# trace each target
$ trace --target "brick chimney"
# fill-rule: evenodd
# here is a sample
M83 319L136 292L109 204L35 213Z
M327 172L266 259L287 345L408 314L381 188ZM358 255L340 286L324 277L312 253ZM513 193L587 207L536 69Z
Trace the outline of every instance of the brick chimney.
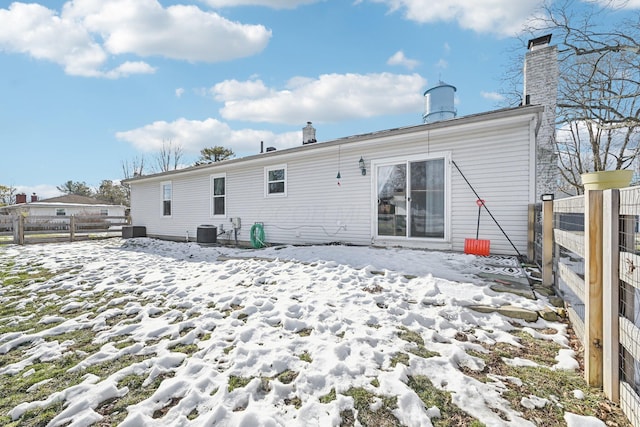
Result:
M21 194L16 194L15 199L15 203L18 204L23 204L27 203L27 195L24 193L19 193Z
M542 194L556 194L560 177L557 156L555 152L555 125L559 75L557 46L550 45L551 34L529 40L527 53L525 55L523 105L541 105L545 107L542 116L541 125L536 138L536 201L539 201Z
M38 197L35 192L33 193L32 194L30 200L32 202L36 202L38 201Z

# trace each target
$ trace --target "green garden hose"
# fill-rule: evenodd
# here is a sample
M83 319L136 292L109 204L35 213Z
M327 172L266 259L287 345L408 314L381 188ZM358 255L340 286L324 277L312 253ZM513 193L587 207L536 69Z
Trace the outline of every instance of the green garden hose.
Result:
M266 246L265 239L265 235L263 225L260 223L255 223L250 230L250 240L252 247L258 249Z

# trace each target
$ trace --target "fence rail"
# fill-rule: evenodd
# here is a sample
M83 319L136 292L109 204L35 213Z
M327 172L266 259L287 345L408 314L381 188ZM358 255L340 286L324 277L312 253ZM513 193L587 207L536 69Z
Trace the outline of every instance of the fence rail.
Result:
M130 217L124 216L81 215L63 216L46 216L0 215L0 244L16 244L35 243L70 240L70 241L119 236L123 226L130 225Z
M539 208L541 226L535 226L532 238L542 242L541 257L535 257L542 268L543 281L554 286L565 302L569 318L584 349L585 378L589 384L602 387L608 398L619 403L625 414L635 427L640 427L640 187L618 190L589 190L585 195L557 200L544 201Z

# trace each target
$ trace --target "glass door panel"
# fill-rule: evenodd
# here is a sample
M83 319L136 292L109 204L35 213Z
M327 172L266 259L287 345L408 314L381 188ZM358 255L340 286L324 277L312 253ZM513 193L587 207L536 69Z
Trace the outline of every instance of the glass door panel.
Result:
M410 163L410 237L444 238L445 226L445 199L444 176L444 158Z
M377 196L378 200L377 223L377 234L380 236L401 236L405 237L407 233L407 165L403 163L401 164L379 166L377 169Z

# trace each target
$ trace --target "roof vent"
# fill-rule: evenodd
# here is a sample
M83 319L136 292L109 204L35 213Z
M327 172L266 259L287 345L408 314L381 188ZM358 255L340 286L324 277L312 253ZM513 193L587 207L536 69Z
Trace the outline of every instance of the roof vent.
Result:
M272 146L266 148L266 152L269 152L276 151L276 148Z

